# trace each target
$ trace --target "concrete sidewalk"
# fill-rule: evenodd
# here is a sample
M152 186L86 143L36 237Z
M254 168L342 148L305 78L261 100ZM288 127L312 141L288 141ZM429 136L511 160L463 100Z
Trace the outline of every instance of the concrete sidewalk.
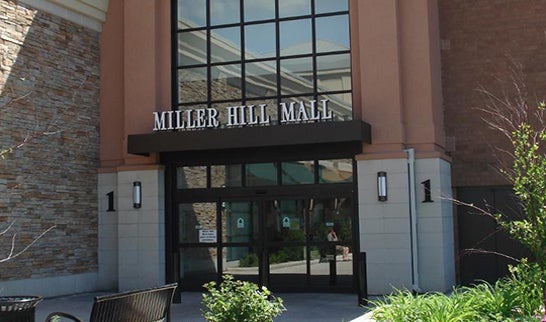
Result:
M365 314L369 308L358 306L356 294L308 293L285 293L287 294L276 294L281 297L287 310L274 321L285 322L327 322L364 322L371 321ZM42 322L50 312L61 311L73 314L88 322L94 296L106 294L107 293L86 293L49 299L44 299L36 308L36 322ZM182 292L182 303L173 305L171 310L172 322L200 322L205 321L201 315L201 293Z

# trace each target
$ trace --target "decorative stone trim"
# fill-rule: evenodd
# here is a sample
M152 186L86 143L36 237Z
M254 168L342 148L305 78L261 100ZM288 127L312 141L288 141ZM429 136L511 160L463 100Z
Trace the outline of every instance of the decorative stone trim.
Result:
M93 30L98 31L102 31L102 24L105 20L108 6L108 0L26 0L19 0L19 2L29 5L36 9L44 11Z

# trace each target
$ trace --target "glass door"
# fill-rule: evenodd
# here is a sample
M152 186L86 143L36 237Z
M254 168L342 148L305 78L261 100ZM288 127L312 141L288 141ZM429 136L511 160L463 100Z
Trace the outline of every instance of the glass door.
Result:
M237 279L253 281L267 286L276 291L351 291L353 286L352 239L352 207L350 198L316 199L310 198L288 199L279 198L247 201L222 202L222 273L234 275Z

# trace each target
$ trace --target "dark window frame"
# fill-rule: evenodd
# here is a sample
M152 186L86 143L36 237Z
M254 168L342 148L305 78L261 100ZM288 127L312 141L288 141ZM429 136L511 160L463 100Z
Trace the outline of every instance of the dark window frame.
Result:
M228 104L232 103L246 105L246 101L267 100L274 100L278 102L291 98L307 96L315 100L328 95L350 94L352 97L352 80L350 90L331 90L319 91L317 73L317 57L347 54L351 55L351 49L327 52L317 52L316 25L316 18L336 16L346 16L349 24L349 37L351 32L350 23L350 5L347 10L315 14L315 1L311 0L311 15L305 15L279 18L279 1L275 0L275 19L244 21L244 0L240 0L240 22L211 26L210 0L206 0L206 26L194 28L178 29L178 0L171 0L172 10L172 25L171 29L172 35L172 110L197 105L206 105L210 107L216 104ZM281 94L281 84L280 61L294 58L312 58L312 91L306 93L290 94ZM310 54L287 55L281 55L280 40L280 23L287 21L299 20L302 19L311 19L311 32L312 50ZM276 53L274 57L247 59L244 52L245 44L245 38L244 27L248 25L255 25L264 23L275 23L276 41ZM276 95L251 97L247 97L246 82L246 63L264 62L265 61L275 62L276 68ZM211 62L211 42L209 41L211 34L214 30L228 27L239 27L241 33L240 60L220 62ZM211 71L215 66L239 64L241 71L240 99L212 99L212 78ZM205 31L207 39L206 63L186 66L180 66L178 60L178 34L186 32L194 32L197 31ZM200 100L179 102L179 80L178 75L179 71L199 67L207 69L207 101ZM354 109L351 114L352 119L355 119ZM281 115L280 106L277 115ZM350 60L349 65L353 64Z

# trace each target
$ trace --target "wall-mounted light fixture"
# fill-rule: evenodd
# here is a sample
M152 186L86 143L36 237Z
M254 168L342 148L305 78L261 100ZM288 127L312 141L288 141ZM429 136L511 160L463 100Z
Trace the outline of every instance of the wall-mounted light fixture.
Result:
M140 181L137 181L133 182L133 207L139 209L137 208L141 208L142 204L142 192L141 183Z
M377 173L377 187L378 201L387 201L387 174L385 171L381 171Z

